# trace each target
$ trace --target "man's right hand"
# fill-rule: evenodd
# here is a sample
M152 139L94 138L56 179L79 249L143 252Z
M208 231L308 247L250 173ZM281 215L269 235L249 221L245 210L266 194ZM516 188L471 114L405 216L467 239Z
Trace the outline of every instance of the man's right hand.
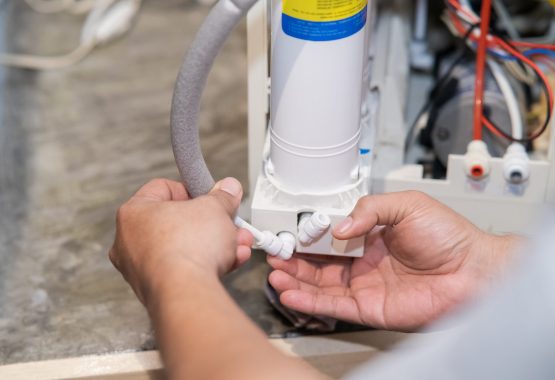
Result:
M306 255L297 255L288 262L273 258L267 259L274 269L269 278L271 284L280 294L281 302L287 307L304 313L331 317L379 328L399 330L413 330L435 319L473 295L498 272L507 260L508 254L516 239L512 237L499 237L484 233L460 215L428 196L418 192L405 192L364 197L360 200L351 215L335 228L334 235L337 239L346 240L367 234L364 257L354 259L325 258Z

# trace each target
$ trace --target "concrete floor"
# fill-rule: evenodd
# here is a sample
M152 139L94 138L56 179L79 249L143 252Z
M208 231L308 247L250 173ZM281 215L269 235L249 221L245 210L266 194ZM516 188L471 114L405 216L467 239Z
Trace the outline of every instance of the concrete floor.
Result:
M155 345L150 325L145 312L127 285L109 263L106 253L113 239L115 210L138 188L153 177L178 178L169 142L169 114L173 83L184 51L208 9L191 0L151 0L145 2L137 24L128 36L96 51L83 62L66 70L38 73L25 70L10 69L1 74L3 112L0 131L0 364L90 354L152 349ZM204 148L215 177L236 176L247 185L245 25L241 25L231 37L210 79L201 125ZM82 18L68 15L39 15L26 8L23 2L12 1L1 11L0 28L5 27L7 50L54 54L69 51L77 44ZM266 303L261 289L268 271L260 254L246 269L229 277L227 283L232 293L252 318L270 335L280 335L291 329Z

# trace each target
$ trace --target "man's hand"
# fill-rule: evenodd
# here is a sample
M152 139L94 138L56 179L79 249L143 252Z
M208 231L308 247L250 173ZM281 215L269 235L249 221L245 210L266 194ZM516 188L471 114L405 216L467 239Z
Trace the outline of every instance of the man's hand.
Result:
M506 260L513 238L488 235L446 206L419 192L406 192L366 197L360 200L351 215L335 228L334 237L345 240L367 234L364 257L353 259L320 258L308 255L295 257L287 262L272 258L267 259L274 269L269 278L271 284L280 294L281 301L285 306L304 313L326 316L379 328L410 330L417 328L435 319L470 297L486 282L495 275L499 268Z
M152 288L158 286L163 282L182 276L190 269L209 275L222 275L249 259L251 252L252 236L247 230L237 230L232 220L241 200L242 190L240 183L234 179L228 178L218 183L209 195L190 201L185 187L180 183L163 179L153 180L143 187L126 203L119 209L117 217L117 231L114 244L109 254L111 260L129 283L141 301L146 304Z
M235 179L227 179L218 183L209 195L189 201L184 185L168 180L154 180L138 191L118 212L116 239L110 253L111 260L121 272L149 311L156 333L157 341L165 364L167 377L173 379L280 379L287 378L320 379L324 378L307 364L297 359L284 355L269 343L266 335L251 322L230 297L218 277L248 259L253 238L247 230L236 230L232 220L241 200L242 188Z

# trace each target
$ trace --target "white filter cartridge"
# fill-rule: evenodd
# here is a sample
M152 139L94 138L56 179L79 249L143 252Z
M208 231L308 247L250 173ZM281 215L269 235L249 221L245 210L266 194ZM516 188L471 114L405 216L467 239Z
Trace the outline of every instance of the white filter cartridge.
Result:
M295 193L310 193L314 194L334 192L356 181L359 159L360 122L363 70L366 61L365 52L365 41L368 0L274 0L272 11L271 116L271 158L274 178L284 190Z

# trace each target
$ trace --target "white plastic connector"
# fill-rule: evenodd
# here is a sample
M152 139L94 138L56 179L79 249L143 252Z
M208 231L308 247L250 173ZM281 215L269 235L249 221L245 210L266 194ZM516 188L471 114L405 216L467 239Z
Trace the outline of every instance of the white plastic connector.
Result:
M503 166L504 176L507 182L516 185L524 183L529 179L530 175L529 157L523 145L518 143L514 143L509 146L503 159L504 161Z
M292 233L288 232L282 232L278 234L278 236L282 241L283 242L283 246L279 254L279 257L284 260L288 260L292 257L295 250L296 244L296 239L294 235Z
M263 238L257 242L257 246L264 251L270 255L278 257L283 260L288 260L292 257L295 245L295 239L293 235L286 232L280 233L280 236L278 236L269 231L263 231ZM289 234L293 240L293 244L291 244L291 240ZM285 240L282 238L285 237Z
M331 220L328 215L323 214L319 212L313 213L305 213L301 215L298 227L299 229L298 238L301 244L306 245L310 244L321 237L327 230L331 224Z
M247 229L253 236L256 242L256 247L263 250L271 256L276 256L284 260L288 260L292 257L295 247L296 241L294 235L288 232L282 232L278 236L269 231L262 232L241 218L236 216L234 220L235 225L239 228Z
M465 157L465 173L471 178L475 180L480 180L489 175L491 169L490 164L491 157L488 151L487 145L482 140L475 140L469 143Z

